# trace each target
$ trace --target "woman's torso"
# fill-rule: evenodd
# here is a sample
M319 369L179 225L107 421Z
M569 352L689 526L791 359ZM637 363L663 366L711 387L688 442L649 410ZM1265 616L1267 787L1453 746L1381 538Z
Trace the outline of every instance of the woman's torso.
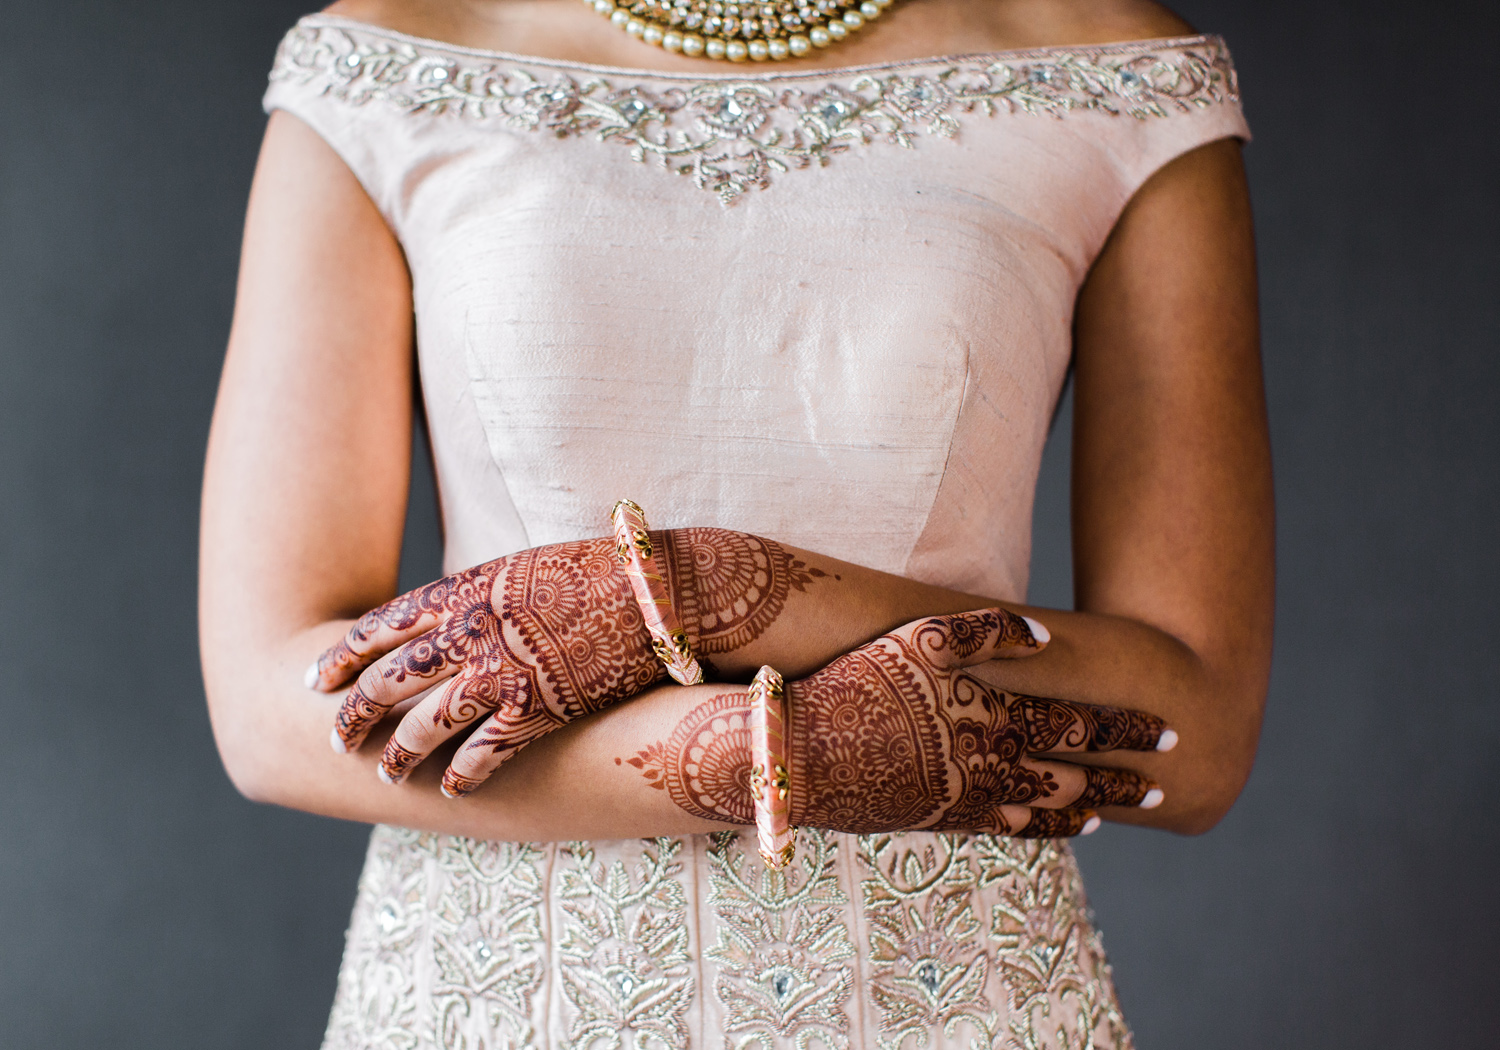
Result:
M266 103L307 121L344 156L402 242L413 276L421 373L452 570L531 545L605 534L610 505L626 494L646 506L654 526L722 525L957 589L1015 601L1025 597L1032 494L1048 420L1068 363L1073 298L1122 208L1144 179L1177 154L1214 138L1245 134L1228 54L1214 37L1002 53L791 75L761 68L672 76L458 49L330 17L307 18L283 43ZM1080 1045L1126 1041L1067 848L976 836L810 836L790 877L766 876L738 835L548 846L496 844L380 828L372 842L330 1036L330 1045L542 1046L651 1045L855 1045L978 1037L982 1045Z

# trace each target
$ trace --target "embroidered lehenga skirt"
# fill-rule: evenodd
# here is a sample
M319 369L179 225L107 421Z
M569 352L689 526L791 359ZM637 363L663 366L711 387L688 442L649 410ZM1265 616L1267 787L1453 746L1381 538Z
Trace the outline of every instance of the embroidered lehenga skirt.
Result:
M504 1048L704 1048L1128 1047L1130 1043L1071 853L1063 843L948 834L853 836L803 832L798 857L785 872L768 871L756 855L753 832L574 844L496 843L382 827L374 832L358 896L324 1050L500 1050Z

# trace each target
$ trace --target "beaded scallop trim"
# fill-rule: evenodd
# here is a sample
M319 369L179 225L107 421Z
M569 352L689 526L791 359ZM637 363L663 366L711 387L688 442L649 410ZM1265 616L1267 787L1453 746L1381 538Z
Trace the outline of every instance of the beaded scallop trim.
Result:
M697 79L541 61L531 65L505 56L424 46L414 39L304 21L282 40L270 79L304 84L356 106L376 99L412 112L452 113L570 137L587 135L626 146L635 161L654 160L730 204L748 190L769 188L773 174L823 164L851 147L881 140L912 149L920 133L953 138L961 126L956 114L1010 112L1063 116L1077 109L1146 119L1240 99L1229 51L1219 38L1007 53L821 72L831 79L818 86L819 71L778 76Z

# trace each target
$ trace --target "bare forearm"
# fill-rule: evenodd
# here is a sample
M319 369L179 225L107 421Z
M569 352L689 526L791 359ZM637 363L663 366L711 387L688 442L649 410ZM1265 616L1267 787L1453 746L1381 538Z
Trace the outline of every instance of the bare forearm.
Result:
M1106 818L1194 833L1204 831L1223 816L1241 789L1253 762L1269 663L1268 645L1249 645L1225 655L1197 651L1158 627L1124 617L1030 607L948 590L787 547L787 554L829 573L818 587L791 593L774 624L749 644L719 659L720 670L737 681L767 663L789 676L800 676L894 628L918 617L1001 605L1039 620L1052 635L1045 651L1026 660L991 661L974 669L976 676L1011 692L1143 710L1165 719L1179 735L1182 744L1168 754L1119 753L1108 763L1146 774L1163 786L1167 801L1156 810L1112 809L1102 811ZM1099 761L1082 755L1070 761Z

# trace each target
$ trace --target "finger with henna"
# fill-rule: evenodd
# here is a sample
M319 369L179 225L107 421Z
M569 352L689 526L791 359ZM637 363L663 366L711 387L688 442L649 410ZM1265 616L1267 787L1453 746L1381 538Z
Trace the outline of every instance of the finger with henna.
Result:
M1175 746L1178 736L1160 717L1140 711L1037 697L1019 696L1021 716L1026 727L1027 751L1033 753L1062 752L1102 752L1120 749L1140 751L1166 751Z
M450 659L436 637L437 632L429 632L365 669L348 692L336 718L332 745L336 751L347 752L357 750L371 729L398 704L421 693L458 672L461 665Z
M1040 774L1056 788L1048 797L1035 800L1032 804L1038 807L1092 809L1104 806L1120 806L1153 809L1165 798L1162 790L1149 778L1134 771L1102 766L1086 766L1028 758L1020 764Z
M435 627L444 617L454 582L454 577L447 577L400 596L366 613L357 620L339 642L319 655L303 677L306 688L327 692L338 688L380 656Z
M1066 808L1051 809L1008 804L998 807L992 814L990 820L976 827L964 828L948 827L940 823L932 830L962 830L1020 838L1061 838L1092 834L1100 825L1100 817L1090 810Z
M458 675L443 686L431 691L403 717L386 745L378 771L380 778L387 783L398 784L405 780L411 770L443 743L494 709L495 701L491 694L495 682L486 676L467 673Z

